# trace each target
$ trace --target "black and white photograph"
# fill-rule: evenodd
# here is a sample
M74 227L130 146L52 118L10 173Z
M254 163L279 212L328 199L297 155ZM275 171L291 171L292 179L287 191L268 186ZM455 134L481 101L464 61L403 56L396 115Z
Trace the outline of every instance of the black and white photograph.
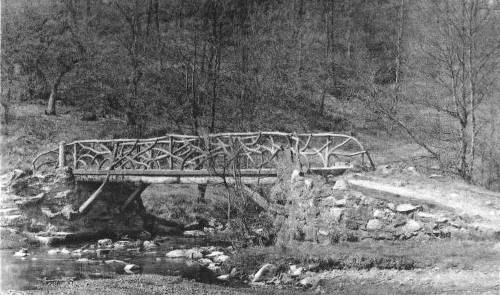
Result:
M0 294L102 294L106 295L201 294L279 295L320 294L500 294L500 0L0 0Z

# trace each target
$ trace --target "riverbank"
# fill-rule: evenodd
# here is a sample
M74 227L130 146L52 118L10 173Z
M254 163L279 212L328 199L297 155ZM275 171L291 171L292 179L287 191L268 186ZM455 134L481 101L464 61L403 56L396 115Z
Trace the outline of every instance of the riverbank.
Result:
M194 282L177 277L154 275L141 275L123 276L111 279L86 280L46 285L37 290L26 291L20 294L101 294L105 293L110 295L121 294L285 294L289 295L300 294L439 294L498 294L500 287L498 279L498 272L485 273L481 271L467 270L441 270L437 269L413 271L379 270L374 269L365 271L351 270L335 271L323 273L321 278L316 279L314 288L305 289L302 285L285 287L265 286L232 287L221 285L212 285Z

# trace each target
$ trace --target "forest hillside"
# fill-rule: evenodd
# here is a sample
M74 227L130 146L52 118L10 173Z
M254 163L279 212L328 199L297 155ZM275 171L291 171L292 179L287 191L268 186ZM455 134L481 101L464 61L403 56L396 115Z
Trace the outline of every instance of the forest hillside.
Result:
M145 137L168 133L200 134L209 132L274 130L292 132L331 131L349 133L365 139L368 147L380 148L382 156L386 145L402 146L398 154L410 159L420 158L423 166L436 169L491 189L500 189L500 132L498 128L500 39L500 11L497 1L468 0L424 1L393 0L355 1L325 0L312 1L224 0L38 0L2 0L1 39L3 168L23 164L43 146L53 144L64 137L68 140L96 137ZM75 124L66 124L65 116ZM76 124L84 129L73 129Z

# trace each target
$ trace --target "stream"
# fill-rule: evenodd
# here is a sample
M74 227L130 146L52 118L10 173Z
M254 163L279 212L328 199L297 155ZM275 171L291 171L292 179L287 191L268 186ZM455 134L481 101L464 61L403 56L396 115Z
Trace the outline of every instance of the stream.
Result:
M196 262L185 258L169 258L164 255L173 249L185 249L210 246L208 240L196 238L171 237L160 242L157 248L151 251L140 251L133 249L114 250L98 256L95 252L84 253L80 256L60 253L56 254L49 254L48 250L65 248L70 251L81 248L84 244L77 244L62 246L57 248L51 247L28 248L29 255L25 257L17 257L13 254L18 250L0 250L0 292L2 293L8 290L25 290L36 289L39 284L69 280L110 278L125 274L123 266L119 267L105 263L105 261L114 259L123 261L129 264L135 264L141 267L140 273L180 276L202 282L213 283L217 281L214 273ZM225 247L217 247L222 250Z

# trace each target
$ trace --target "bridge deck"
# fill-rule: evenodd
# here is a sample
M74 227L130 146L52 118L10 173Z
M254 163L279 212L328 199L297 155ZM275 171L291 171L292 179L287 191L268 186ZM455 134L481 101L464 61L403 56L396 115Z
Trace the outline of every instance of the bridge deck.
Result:
M240 170L236 176L222 170L203 170L108 170L74 170L73 174L76 180L82 182L103 182L109 174L109 182L137 182L153 184L156 183L180 183L209 184L224 183L222 182L233 183L238 180L246 184L256 184L254 183L266 184L275 183L278 173L277 169L246 169ZM351 167L349 166L341 166L343 167L325 168L312 168L310 172L314 174L318 174L326 176L337 176L342 174Z

